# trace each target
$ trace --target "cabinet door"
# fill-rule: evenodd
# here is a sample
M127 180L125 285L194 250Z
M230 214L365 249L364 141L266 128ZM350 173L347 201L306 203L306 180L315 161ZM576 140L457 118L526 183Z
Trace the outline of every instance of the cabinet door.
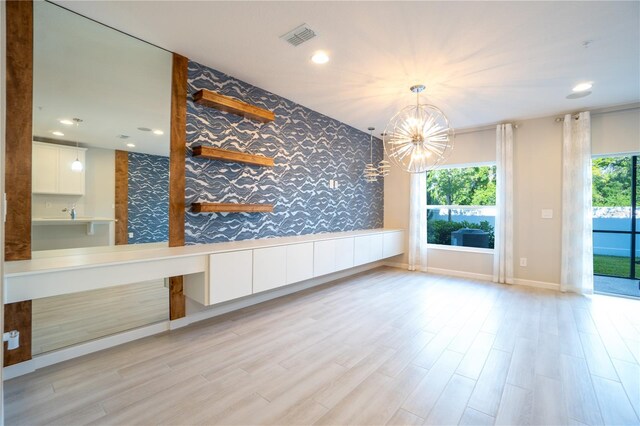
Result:
M338 271L350 268L354 266L354 238L343 238L335 240L335 251L334 255L335 259L335 270Z
M253 255L253 293L264 291L279 287L286 284L286 246L274 247L254 250Z
M239 251L209 255L209 286L209 304L214 304L231 300L252 294L252 250Z
M389 232L384 234L383 254L384 258L398 255L404 253L404 232Z
M371 245L370 258L370 262L377 261L383 258L383 234L375 234L370 236Z
M327 240L325 241L319 241L314 243L314 257L313 276L315 277L331 273L335 271L335 240Z
M370 262L371 256L371 240L370 236L360 236L354 238L354 266L361 265Z
M72 163L77 159L85 166L85 151L67 148L59 148L59 176L58 193L63 194L80 195L84 195L85 189L85 167L81 172L73 171L71 168Z
M58 148L50 144L42 144L34 143L32 149L32 193L42 193L46 194L57 193L58 189Z
M314 243L310 242L311 243L306 243L290 245L287 246L287 284L290 284L302 281L313 277L313 265L314 261L313 256L313 249Z

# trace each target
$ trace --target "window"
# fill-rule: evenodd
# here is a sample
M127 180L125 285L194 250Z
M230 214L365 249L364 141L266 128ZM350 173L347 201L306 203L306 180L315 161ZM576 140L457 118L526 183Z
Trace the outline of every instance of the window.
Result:
M472 167L442 169L427 173L427 203L428 243L449 246L459 246L494 249L495 204L496 196L496 166L476 166Z

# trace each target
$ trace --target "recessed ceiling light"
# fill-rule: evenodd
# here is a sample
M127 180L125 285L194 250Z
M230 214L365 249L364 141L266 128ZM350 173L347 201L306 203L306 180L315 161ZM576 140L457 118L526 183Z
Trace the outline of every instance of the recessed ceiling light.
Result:
M131 148L135 147L135 144L131 143L127 143L126 146Z
M146 127L138 127L137 129L141 131L147 132L151 131L151 129Z
M572 88L573 92L582 92L587 91L591 89L593 85L591 82L583 82Z
M127 139L131 136L128 135L122 134L115 136L120 139Z
M165 133L161 130L156 129L156 130L151 131L154 133L152 134L158 135L162 135Z
M312 62L316 63L317 64L324 64L328 62L329 60L329 56L323 51L317 51L311 58Z
M583 98L588 96L593 92L589 91L582 91L584 92L580 92L572 93L566 96L566 99L576 99Z
M75 123L71 120L67 119L63 119L59 120L60 123L66 125L72 125Z
M63 133L59 131L52 131L52 134L56 136L64 136L64 133Z

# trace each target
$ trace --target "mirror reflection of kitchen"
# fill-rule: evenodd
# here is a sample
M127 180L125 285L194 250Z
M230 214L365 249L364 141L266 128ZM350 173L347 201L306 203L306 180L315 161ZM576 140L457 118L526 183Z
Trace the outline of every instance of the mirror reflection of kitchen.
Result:
M171 53L97 23L48 2L34 2L34 59L32 209L32 247L34 251L147 243L165 245L168 238L169 138L170 113Z

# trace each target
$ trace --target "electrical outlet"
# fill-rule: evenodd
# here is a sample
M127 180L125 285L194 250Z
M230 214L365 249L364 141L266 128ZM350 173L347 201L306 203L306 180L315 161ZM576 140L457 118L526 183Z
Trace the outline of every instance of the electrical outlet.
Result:
M541 218L546 219L552 219L553 217L553 210L551 209L542 209L541 212Z
M521 258L520 259L520 266L522 267L526 267L527 265L527 258L523 257Z
M338 189L339 185L337 180L334 180L334 189Z
M129 232L128 235L129 238L133 238L134 237L134 233L133 232Z

